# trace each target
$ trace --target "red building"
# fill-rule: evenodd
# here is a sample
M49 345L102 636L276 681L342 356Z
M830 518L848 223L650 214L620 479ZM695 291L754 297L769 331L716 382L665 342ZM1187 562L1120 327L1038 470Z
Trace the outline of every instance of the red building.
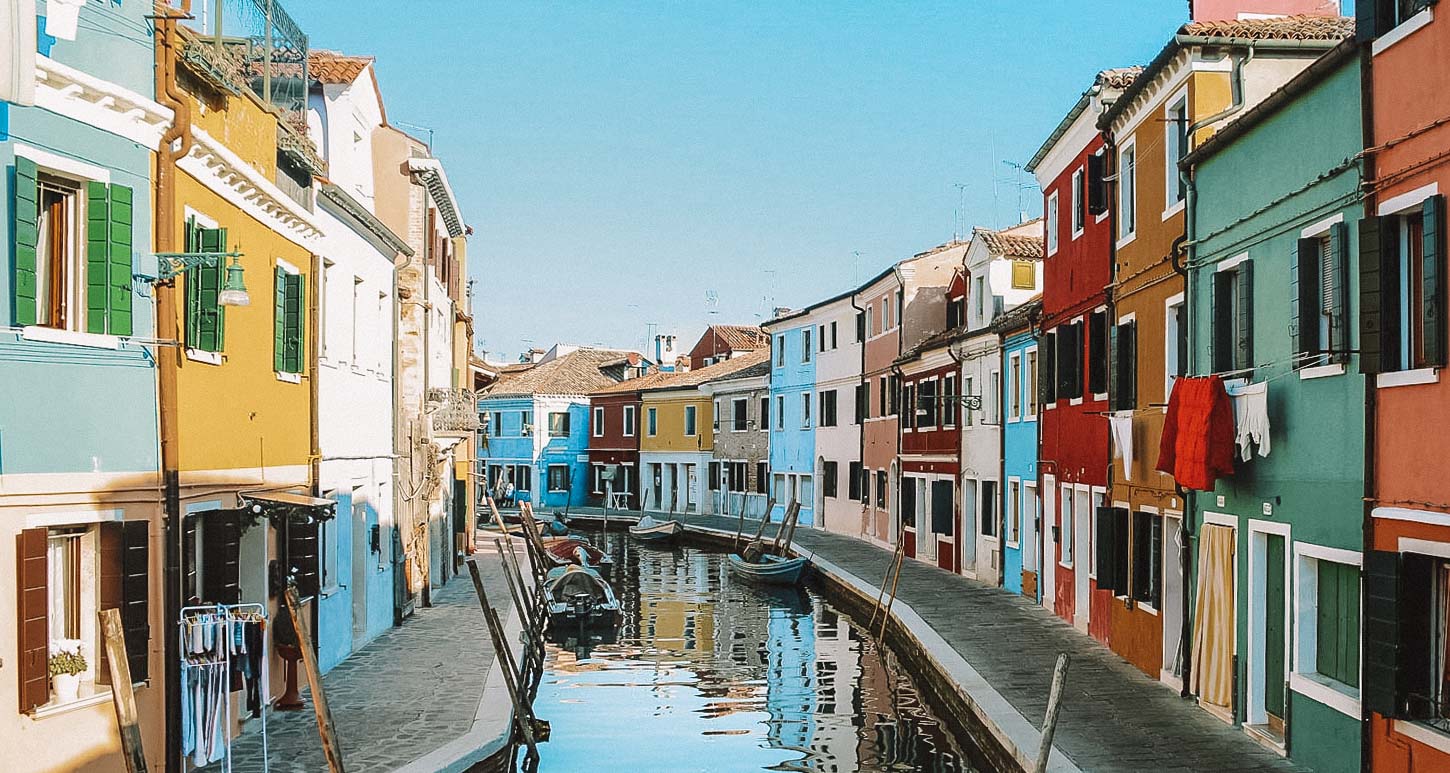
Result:
M895 366L900 378L901 402L899 453L901 481L898 504L906 557L916 558L957 573L962 539L958 486L961 448L960 363L951 346L964 332L965 286L959 271L949 287L945 314L940 323L944 330L929 337L896 360Z
M640 505L639 454L640 442L641 390L673 374L656 371L644 376L623 381L590 393L590 430L588 450L590 469L588 500L592 506L603 506L609 491L624 493L623 501L608 503L636 510ZM616 471L613 481L604 478L610 468Z
M1093 580L1095 508L1105 506L1110 464L1107 381L1108 309L1107 287L1112 281L1112 220L1102 179L1106 168L1106 145L1095 124L1105 101L1111 101L1131 83L1141 67L1101 71L1028 164L1043 190L1045 220L1042 331L1039 394L1041 402L1039 464L1045 530L1043 534L1044 576L1043 605L1104 643L1110 643L1111 592L1097 592Z
M710 325L692 349L689 356L691 369L697 369L744 354L768 348L769 344L768 336L758 327L741 325Z

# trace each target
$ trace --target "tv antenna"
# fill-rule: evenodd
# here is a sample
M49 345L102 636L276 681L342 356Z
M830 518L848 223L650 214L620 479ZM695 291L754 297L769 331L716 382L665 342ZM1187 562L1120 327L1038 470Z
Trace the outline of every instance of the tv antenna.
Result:
M964 200L964 191L967 186L963 183L954 183L953 187L957 189L959 196L959 201L954 216L953 241L960 241L962 237L965 227Z
M705 294L706 312L709 315L716 315L720 312L718 310L719 296L717 291L713 289L707 289Z
M1015 178L1009 182L1017 188L1017 212L1018 224L1026 220L1022 197L1023 191L1038 187L1035 180L1023 181L1023 176L1026 170L1023 164L1008 160L1002 160L1002 164L1016 171Z

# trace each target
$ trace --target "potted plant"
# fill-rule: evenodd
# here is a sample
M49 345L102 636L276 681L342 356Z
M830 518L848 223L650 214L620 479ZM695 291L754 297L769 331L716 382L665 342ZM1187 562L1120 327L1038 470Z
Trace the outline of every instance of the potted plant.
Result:
M62 703L76 700L78 696L80 677L88 668L87 660L81 652L81 640L63 639L51 641L48 663L48 670L57 701Z

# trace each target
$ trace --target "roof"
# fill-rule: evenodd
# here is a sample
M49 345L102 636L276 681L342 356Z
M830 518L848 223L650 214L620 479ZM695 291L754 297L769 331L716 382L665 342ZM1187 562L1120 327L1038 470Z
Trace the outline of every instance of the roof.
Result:
M937 332L923 340L902 354L895 362L902 363L914 359L924 352L944 346L961 337L970 331L964 323L963 325Z
M1180 161L1180 168L1188 169L1225 148L1299 96L1311 89L1352 58L1358 50L1358 43L1350 37L1321 57L1254 107L1207 139Z
M602 372L602 368L627 354L625 350L581 348L570 353L520 371L505 370L500 379L483 393L484 398L507 396L524 396L540 394L586 394L617 382Z
M710 325L706 332L713 331L733 350L752 350L768 345L768 335L757 326L739 325Z
M1040 315L1042 304L1042 294L1040 293L1020 305L1010 309L993 321L991 328L1000 333L1004 333L1027 326L1031 320Z
M1009 233L1011 229L993 230L981 227L975 227L973 233L974 238L981 238L987 247L994 253L1009 257L1031 259L1042 259L1044 244L1043 238ZM1019 228L1025 223L1014 227Z
M308 73L312 79L324 84L350 84L374 61L374 57L345 55L339 52L322 49L308 50Z
M1295 15L1282 17L1255 19L1239 19L1189 22L1181 27L1178 32L1124 92L1099 118L1097 125L1100 129L1106 129L1127 111L1149 86L1173 61L1181 50L1189 46L1210 44L1223 45L1294 48L1304 49L1327 48L1354 34L1353 18L1334 16ZM1281 46L1263 45L1279 41Z
M1081 96L1040 147L1024 168L1029 172L1034 172L1050 151L1067 132L1070 127L1104 89L1121 90L1129 87L1143 70L1141 65L1123 68L1116 68L1100 71L1094 79L1093 83Z
M666 378L651 383L642 387L640 391L653 391L688 388L728 377L735 377L740 372L760 363L768 363L770 354L769 349L761 349L702 368L664 374Z

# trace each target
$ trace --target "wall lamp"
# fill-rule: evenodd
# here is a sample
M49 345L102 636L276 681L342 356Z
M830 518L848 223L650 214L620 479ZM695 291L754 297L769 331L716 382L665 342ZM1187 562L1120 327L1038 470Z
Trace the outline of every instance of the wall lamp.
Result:
M215 266L218 259L231 258L231 263L225 267L225 276L216 301L222 306L249 306L250 297L244 283L244 270L239 262L242 252L205 253L199 252L182 252L178 253L155 253L158 260L158 275L133 274L133 281L138 295L145 295L150 288L161 284L173 285L176 277L193 268Z

